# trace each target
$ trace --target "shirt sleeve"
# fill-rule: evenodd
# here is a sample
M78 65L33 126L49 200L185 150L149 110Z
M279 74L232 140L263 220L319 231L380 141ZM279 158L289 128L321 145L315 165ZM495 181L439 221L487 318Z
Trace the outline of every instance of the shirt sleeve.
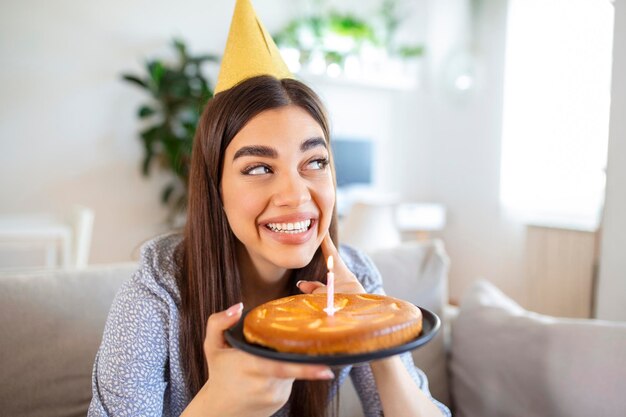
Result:
M112 416L162 416L164 392L167 388L166 369L168 354L168 328L169 322L166 303L152 283L156 285L149 275L151 270L144 264L120 290L114 300L106 323L102 342L96 357L92 375L92 399L88 413L88 417Z
M366 255L347 246L342 246L341 256L348 267L355 275L368 293L384 295L382 277L371 259ZM365 417L378 417L383 416L382 406L371 368L369 364L355 365L350 372L350 376L363 407ZM433 398L429 390L427 377L424 372L414 365L412 355L408 352L400 355L401 360L405 367L416 384L431 400L440 410L444 416L451 416L450 412L446 406Z

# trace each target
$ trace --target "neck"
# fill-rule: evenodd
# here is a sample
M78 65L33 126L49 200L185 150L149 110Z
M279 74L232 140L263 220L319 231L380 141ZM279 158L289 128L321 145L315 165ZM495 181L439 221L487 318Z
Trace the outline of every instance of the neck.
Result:
M266 263L256 262L250 257L245 247L238 247L238 254L240 274L242 281L242 292L244 305L246 309L250 309L266 302L289 295L289 285L291 274L290 270Z

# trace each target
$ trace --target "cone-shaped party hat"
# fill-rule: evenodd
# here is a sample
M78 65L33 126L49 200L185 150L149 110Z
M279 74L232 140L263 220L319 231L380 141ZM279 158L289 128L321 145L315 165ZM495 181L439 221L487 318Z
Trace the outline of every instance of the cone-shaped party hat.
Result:
M215 94L228 89L246 79L260 75L272 75L279 79L294 78L283 60L275 43L257 16L249 0L237 0L223 57L216 87Z

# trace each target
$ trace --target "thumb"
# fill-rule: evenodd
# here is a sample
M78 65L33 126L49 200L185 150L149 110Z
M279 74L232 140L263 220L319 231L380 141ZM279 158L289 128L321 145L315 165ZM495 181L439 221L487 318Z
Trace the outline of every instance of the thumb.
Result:
M327 260L329 256L333 256L334 266L334 270L335 274L337 280L340 280L347 276L353 275L352 273L345 264L342 259L337 248L331 238L329 234L327 233L322 242L321 247L323 255L325 260Z
M336 266L340 265L342 261L338 251L331 238L329 233L327 233L324 238L321 244L322 253L325 261L329 256L333 256L334 260Z
M212 314L207 321L205 341L204 345L206 351L221 349L228 346L224 338L223 333L226 330L235 325L240 318L243 310L243 304L240 302L230 307L226 310Z

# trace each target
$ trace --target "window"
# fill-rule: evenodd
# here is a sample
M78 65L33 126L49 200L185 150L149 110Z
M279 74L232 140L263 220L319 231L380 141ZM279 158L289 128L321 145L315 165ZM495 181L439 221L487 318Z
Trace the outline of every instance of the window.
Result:
M502 204L514 215L529 223L586 230L597 228L603 202L610 105L610 88L614 6L607 0L510 0L506 46L500 197Z

